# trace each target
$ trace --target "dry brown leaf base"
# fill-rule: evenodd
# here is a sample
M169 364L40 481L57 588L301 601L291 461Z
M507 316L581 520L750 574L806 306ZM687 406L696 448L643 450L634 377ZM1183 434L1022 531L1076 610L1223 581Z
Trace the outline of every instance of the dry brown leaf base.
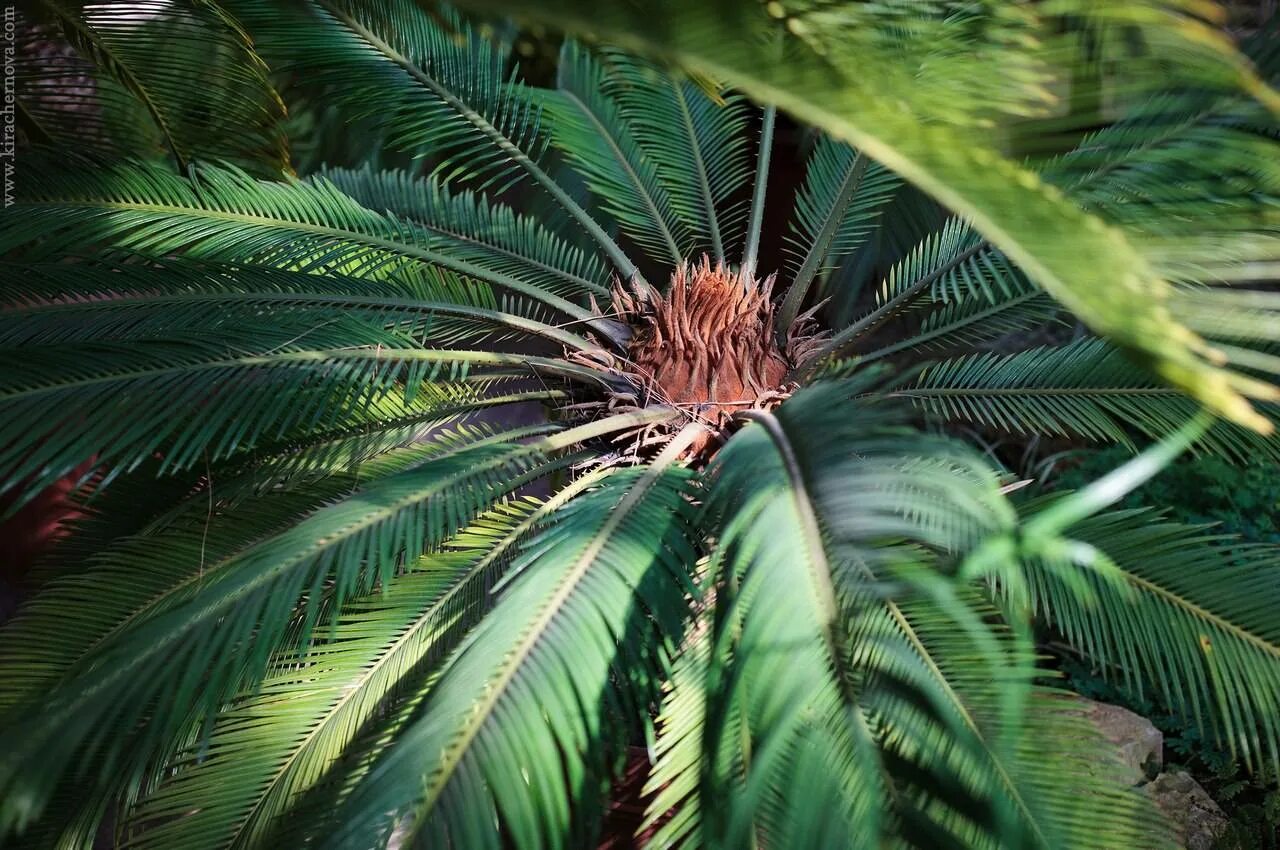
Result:
M732 272L704 257L700 262L676 267L666 294L651 293L646 299L615 283L613 301L618 317L633 329L624 370L639 390L634 403L636 407L671 406L686 414L687 421L700 422L709 430L686 451L686 459L706 460L719 445L736 412L773 407L789 396L795 387L788 377L793 365L811 349L817 336L810 331L812 323L806 319L798 323L782 347L775 342L773 293L774 274L761 281ZM653 442L652 428L644 437Z

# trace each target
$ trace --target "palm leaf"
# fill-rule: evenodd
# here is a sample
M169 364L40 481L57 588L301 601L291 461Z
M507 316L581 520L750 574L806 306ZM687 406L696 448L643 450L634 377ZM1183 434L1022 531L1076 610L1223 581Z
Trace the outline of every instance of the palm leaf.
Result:
M565 278L526 264L520 277L476 263L471 248L412 223L365 208L322 179L308 183L272 183L256 181L236 170L201 167L194 182L153 166L120 164L89 170L59 169L45 174L41 189L8 211L0 241L4 251L25 245L30 259L57 256L93 243L160 256L178 252L194 257L234 262L251 262L313 273L333 273L369 277L413 277L434 273L423 264L512 292L615 335L583 308L553 293Z
M368 167L358 170L324 169L320 177L369 209L412 221L437 238L450 254L482 268L521 279L535 281L546 290L569 299L578 299L585 293L603 295L608 287L608 270L599 257L575 247L529 216L519 215L508 207L493 203L472 191L453 192L437 180L418 178L402 171L376 171Z
M424 556L381 594L354 601L343 610L327 634L305 653L285 652L273 661L273 670L256 691L241 696L221 717L208 740L174 758L178 774L140 802L130 817L140 837L129 846L240 847L265 846L278 817L289 809L297 797L327 778L362 730L382 713L393 696L412 687L426 669L457 643L486 607L487 590L501 574L509 551L525 530L549 511L519 500L490 511L449 542L445 551ZM232 763L239 781L227 785L227 768Z
M1031 300L1033 289L1025 278L962 221L951 218L890 269L877 292L876 306L833 336L814 357L818 358L835 355L856 346L861 338L871 334L895 317L907 312L941 304L935 321L945 321L949 310L959 310L963 313L983 309L983 301L994 308L1022 299ZM969 307L957 307L960 301L968 301Z
M281 439L298 428L338 428L365 421L362 407L396 392L412 404L421 386L442 380L446 385L467 377L469 368L514 367L536 374L557 375L598 385L603 374L559 360L478 351L425 349L407 337L346 316L333 317L319 327L306 320L290 327L282 314L275 314L270 330L261 324L208 331L186 330L182 339L87 342L5 350L0 357L11 365L0 384L0 408L5 414L0 434L0 468L5 470L6 489L22 486L24 495L34 493L89 460L117 472L129 470L161 450L164 472L189 468L199 461L217 461L252 448L262 440ZM464 397L456 392L452 397L433 396L456 410ZM67 413L71 410L94 410L90 418Z
M605 210L617 220L622 230L650 254L663 257L671 264L682 262L688 254L689 237L673 209L671 198L658 176L656 164L643 153L614 91L617 87L605 64L571 39L564 40L556 73L558 92L541 94L554 144L583 176Z
M86 263L23 263L24 277L8 276L9 283L0 282L0 345L9 348L60 344L66 342L180 339L187 334L219 328L242 339L228 338L228 346L242 347L254 324L268 325L251 333L269 333L272 322L294 332L350 317L418 340L444 346L500 342L507 338L541 337L576 351L596 349L587 339L539 320L540 310L511 299L495 299L481 287L469 286L449 276L428 276L408 283L400 280L372 282L332 275L321 276L261 267L169 259L160 264ZM0 266L0 274L17 268Z
M858 417L836 416L834 400L856 390L852 385L833 384L800 392L775 417L756 413L763 426L744 429L719 453L712 495L723 575L732 597L716 633L707 680L707 717L700 785L702 796L716 800L713 810L701 805L704 839L712 845L743 846L757 830L786 846L811 846L822 839L845 846L879 845L878 811L890 808L855 662L848 607L851 589L864 582L850 573L856 563L883 564L914 557L909 547L877 545L904 537L947 549L967 547L979 528L998 527L1010 518L989 475L953 451L939 456L897 428L902 413L869 404ZM737 713L748 737L749 757L722 721ZM765 788L804 788L764 802ZM744 776L718 772L733 764L746 764Z
M253 0L237 0L230 4L258 39L259 49L274 64L306 78L309 85L326 85L360 116L370 116L389 133L392 143L417 155L432 155L439 160L434 170L446 178L471 178L480 186L506 186L516 179L528 178L549 195L602 250L625 279L639 275L635 265L576 201L552 179L540 163L546 141L534 103L526 87L507 74L507 47L487 37L447 8L428 10L406 0L376 4L347 0L317 0L284 6Z
M589 801L604 791L608 747L621 731L609 718L624 705L642 704L654 686L661 648L659 634L677 635L685 613L689 543L684 539L687 508L683 498L682 474L658 466L614 473L597 489L571 501L531 543L496 608L451 659L424 714L354 792L338 815L329 846L365 846L373 831L385 835L395 823L387 817L413 811L416 838L465 843L471 847L502 847L504 834L516 847L577 847L591 832ZM625 665L627 677L610 680L618 665Z
M776 120L776 108L766 106L762 111L761 126L750 213L748 218L746 239L741 266L742 274L746 277L754 277L757 261L763 218L766 192L769 178L769 165L772 152L774 127Z
M1176 390L1156 385L1119 351L1100 340L1088 339L1058 347L1038 348L1007 355L990 353L962 356L928 366L893 393L907 399L931 418L952 422L965 422L1017 434L1052 434L1133 446L1133 432L1156 440L1174 432L1198 409L1196 403ZM1212 428L1199 442L1200 449L1243 460L1261 455L1277 457L1277 442L1227 422ZM1276 416L1270 406L1262 408L1267 415Z
M793 246L798 260L777 320L778 331L783 334L793 323L815 277L836 267L842 259L857 249L866 238L880 210L899 186L892 173L846 146L822 135L810 155L804 184L797 198L794 219L791 225Z
M241 26L215 3L173 3L154 0L85 4L63 0L40 0L34 20L48 19L80 56L79 62L64 52L50 49L47 31L31 31L20 84L25 115L38 129L37 137L45 143L63 142L81 151L86 140L113 152L128 150L134 155L152 146L170 153L181 168L196 159L227 160L270 174L289 169L289 156L283 130L284 106L268 79L268 70Z
M6 788L0 822L5 831L20 828L38 813L59 780L91 765L106 787L125 787L158 758L163 758L200 721L242 688L260 680L272 652L290 641L304 647L326 597L344 598L370 591L375 581L389 581L401 563L437 545L508 493L576 458L546 458L590 436L656 421L653 413L618 416L524 446L483 443L431 458L381 479L283 529L231 554L208 578L172 596L133 627L117 633L94 651L93 658L45 695L46 712L38 716L15 711L6 725L0 785Z
M1103 671L1140 695L1150 687L1161 699L1255 769L1263 763L1272 771L1277 767L1280 708L1280 638L1274 619L1277 557L1273 547L1240 545L1197 527L1161 520L1148 511L1114 511L1077 523L1067 533L1102 554L1073 565L1035 559L1025 566L1034 610L1075 648L1102 666Z
M656 177L670 201L671 208L693 240L680 246L686 258L698 250L709 250L715 262L726 262L726 243L742 230L743 206L729 202L746 183L750 168L745 141L747 110L740 96L723 91L713 83L715 97L693 80L670 75L658 67L624 52L606 51L603 59L621 115L629 122L638 148L653 163Z

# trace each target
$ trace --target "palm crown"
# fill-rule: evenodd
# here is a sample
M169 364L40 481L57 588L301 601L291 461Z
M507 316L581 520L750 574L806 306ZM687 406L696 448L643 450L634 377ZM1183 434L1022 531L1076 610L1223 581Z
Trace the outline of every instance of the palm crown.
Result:
M815 131L776 270L761 255L776 114L698 74L682 75L627 51L564 41L553 87L532 87L512 73L506 32L434 6L320 0L176 13L162 3L156 40L127 15L53 8L65 34L102 73L93 97L136 119L179 164L120 157L107 124L67 122L66 100L32 98L24 110L30 138L52 144L74 132L101 149L82 162L26 160L26 189L0 230L10 261L0 315L0 469L15 505L74 475L85 512L35 575L41 589L0 633L0 830L33 842L87 847L105 821L126 847L429 846L580 847L595 836L629 746L648 745L646 840L657 846L1157 846L1165 830L1137 795L1108 781L1104 748L1034 652L1033 620L1137 689L1149 688L1261 770L1275 770L1280 704L1277 554L1139 512L1095 513L1119 479L1075 497L1011 501L1012 478L947 432L965 428L1126 443L1145 437L1231 456L1278 455L1276 442L1249 428L1274 408L1204 428L1191 398L1156 381L1124 349L1090 335L1009 352L1021 333L1065 316L1049 291L964 218L939 215L867 153ZM1253 99L1187 90L1148 100L1039 170L1052 193L1166 248L1190 324L1237 339L1259 337L1260 292L1226 304L1191 286L1205 254L1190 232L1256 234L1277 181L1269 113ZM336 101L431 169L332 168L300 179L269 178L285 151L268 67ZM242 70L202 95L234 121L176 121L200 56L164 47L173 32L212 29L225 38L219 60ZM72 92L85 66L63 54L34 65L49 91ZM877 286L849 295L874 246L892 245ZM1272 370L1266 349L1229 349L1245 369ZM1232 194L1226 219L1202 198L1207 185ZM942 34L968 19L935 11Z

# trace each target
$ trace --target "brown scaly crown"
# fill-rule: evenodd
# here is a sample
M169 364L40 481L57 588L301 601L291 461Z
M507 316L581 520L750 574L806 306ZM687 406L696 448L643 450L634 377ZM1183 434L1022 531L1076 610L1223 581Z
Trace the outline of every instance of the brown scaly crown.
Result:
M776 342L772 296L775 274L761 281L732 272L704 257L699 262L677 266L666 295L654 292L642 299L615 282L613 303L621 318L632 326L627 370L642 389L641 405L673 405L718 433L727 426L734 413L776 405L794 389L788 377L789 370L808 353L816 339L807 316L801 318L782 348ZM711 433L696 445L694 454L702 454L712 442Z

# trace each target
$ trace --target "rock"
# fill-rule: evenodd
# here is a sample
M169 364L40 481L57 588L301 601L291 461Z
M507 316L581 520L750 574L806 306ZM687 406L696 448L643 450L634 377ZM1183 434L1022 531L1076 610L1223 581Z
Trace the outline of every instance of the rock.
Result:
M1116 752L1125 768L1124 778L1130 785L1136 785L1159 773L1163 765L1163 735L1147 719L1118 706L1078 698L1085 716L1092 722L1103 736L1116 747Z
M1198 783L1186 772L1176 771L1161 774L1142 788L1169 819L1176 829L1181 846L1187 850L1211 850L1229 826L1229 820L1218 805Z

